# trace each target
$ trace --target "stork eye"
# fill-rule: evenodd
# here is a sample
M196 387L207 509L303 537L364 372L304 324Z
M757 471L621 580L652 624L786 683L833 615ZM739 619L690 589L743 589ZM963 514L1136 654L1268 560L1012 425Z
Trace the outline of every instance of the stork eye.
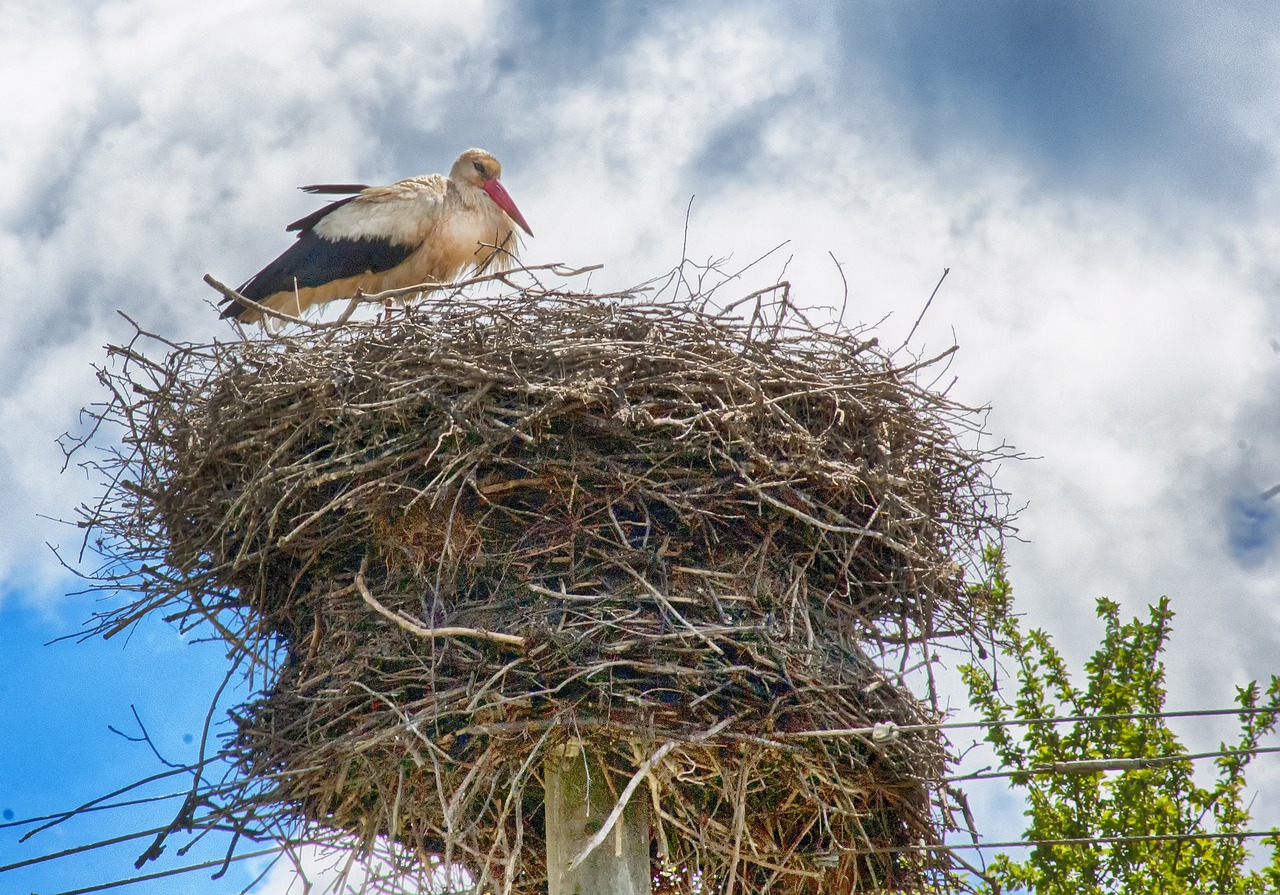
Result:
M477 161L478 162L473 162L473 166L478 173L482 176L487 176L485 169L482 163Z

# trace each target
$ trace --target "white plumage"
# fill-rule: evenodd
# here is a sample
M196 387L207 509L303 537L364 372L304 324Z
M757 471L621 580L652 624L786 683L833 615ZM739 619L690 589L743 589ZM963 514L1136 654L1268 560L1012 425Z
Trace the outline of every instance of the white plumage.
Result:
M470 148L457 159L448 178L438 174L415 177L386 186L326 185L303 187L308 193L351 194L289 225L288 230L299 232L293 246L247 281L238 291L241 295L268 308L296 315L316 304L349 297L358 290L369 293L424 284L445 284L465 271L508 267L515 261L518 249L517 225L531 236L531 230L500 181L501 165L489 152ZM261 319L258 310L230 300L221 315L250 323Z

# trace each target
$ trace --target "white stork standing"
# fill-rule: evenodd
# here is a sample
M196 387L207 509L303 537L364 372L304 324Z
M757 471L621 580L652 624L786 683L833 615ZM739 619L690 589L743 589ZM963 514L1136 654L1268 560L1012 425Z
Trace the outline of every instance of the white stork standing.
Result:
M460 155L447 178L436 173L377 187L352 184L304 186L303 191L320 194L351 194L290 224L286 231L298 231L297 242L239 288L239 294L270 309L296 315L314 305L351 296L358 290L370 293L428 283L449 283L469 267L477 271L510 267L518 250L517 225L532 237L532 231L500 181L501 164L487 151L471 148ZM229 298L220 316L248 323L259 321L261 313Z

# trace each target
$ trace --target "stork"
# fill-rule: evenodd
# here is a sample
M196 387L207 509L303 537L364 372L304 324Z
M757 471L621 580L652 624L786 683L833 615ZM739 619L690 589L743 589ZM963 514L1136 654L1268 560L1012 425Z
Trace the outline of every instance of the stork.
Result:
M422 284L447 284L469 268L477 272L510 267L518 251L517 225L532 237L532 231L499 179L502 165L489 152L473 148L461 153L447 177L433 173L382 186L335 184L303 186L304 192L346 196L294 222L285 229L298 234L294 244L237 290L244 297L271 309L297 316L314 305L354 295L357 290L370 293ZM228 297L220 316L251 324L262 319L259 311Z

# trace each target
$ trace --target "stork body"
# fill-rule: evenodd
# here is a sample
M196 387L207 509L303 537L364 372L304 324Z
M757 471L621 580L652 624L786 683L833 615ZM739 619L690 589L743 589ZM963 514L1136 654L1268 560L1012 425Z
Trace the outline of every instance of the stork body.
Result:
M297 242L239 288L239 294L273 310L296 315L317 304L352 296L358 290L370 293L422 284L446 284L468 270L502 269L512 265L518 249L517 225L531 236L532 231L501 184L501 164L485 150L470 149L457 158L448 178L438 174L410 178L388 186L316 185L301 188L312 194L350 194L289 225L286 230L298 232ZM220 316L254 323L262 316L254 309L229 299Z

